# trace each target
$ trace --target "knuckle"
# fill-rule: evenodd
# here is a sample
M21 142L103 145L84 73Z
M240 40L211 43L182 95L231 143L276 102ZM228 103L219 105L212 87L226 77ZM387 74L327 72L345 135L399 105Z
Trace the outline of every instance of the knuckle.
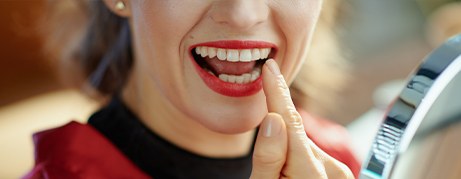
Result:
M276 78L279 80L276 80L276 85L278 90L277 90L281 96L285 101L291 101L291 97L290 90L284 79L282 75L280 75Z
M284 75L278 75L277 78L277 85L279 88L280 89L285 90L283 91L288 91L289 94L289 89L283 76Z
M284 113L283 116L287 116L288 119L286 119L289 126L291 126L298 127L303 126L303 121L301 115L297 112L296 108L292 107L287 107L287 109Z

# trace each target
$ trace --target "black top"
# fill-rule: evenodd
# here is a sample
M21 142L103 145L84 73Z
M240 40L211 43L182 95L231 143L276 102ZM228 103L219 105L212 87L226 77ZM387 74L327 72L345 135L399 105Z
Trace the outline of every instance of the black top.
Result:
M167 179L178 178L199 178L203 179L208 178L227 179L249 178L251 171L251 153L237 158L211 158L198 155L185 150L175 145L164 139L147 128L123 103L120 99L114 98L109 105L92 115L89 120L88 123L94 127L113 143L120 151L136 165L147 174L156 179L169 178Z

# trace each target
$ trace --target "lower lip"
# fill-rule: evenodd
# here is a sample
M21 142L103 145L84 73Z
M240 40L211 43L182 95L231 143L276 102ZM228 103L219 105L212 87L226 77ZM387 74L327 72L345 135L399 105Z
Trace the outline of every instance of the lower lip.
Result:
M221 80L217 77L209 73L199 66L193 57L190 57L199 75L208 87L214 91L218 93L226 96L235 97L243 97L252 95L258 92L262 89L262 75L254 81L246 84L241 84L225 82Z

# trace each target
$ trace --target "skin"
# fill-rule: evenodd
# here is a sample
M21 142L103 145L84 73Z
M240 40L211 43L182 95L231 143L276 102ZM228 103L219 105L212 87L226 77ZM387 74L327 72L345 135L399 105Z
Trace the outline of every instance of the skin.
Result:
M326 154L311 142L305 134L301 118L294 107L284 77L291 83L306 56L312 35L320 12L322 0L202 0L124 0L126 9L115 9L115 0L105 0L107 7L120 16L128 18L132 29L135 62L132 73L122 95L129 108L153 131L178 146L200 155L211 157L235 157L247 154L251 148L255 128L261 124L261 129L257 139L254 153L252 178L279 178L283 177L310 178L328 177L337 178L353 178L347 167ZM263 90L253 95L245 97L230 97L221 95L208 88L197 74L189 57L188 48L193 44L218 40L260 40L277 44L278 52L274 58L266 63L263 68Z

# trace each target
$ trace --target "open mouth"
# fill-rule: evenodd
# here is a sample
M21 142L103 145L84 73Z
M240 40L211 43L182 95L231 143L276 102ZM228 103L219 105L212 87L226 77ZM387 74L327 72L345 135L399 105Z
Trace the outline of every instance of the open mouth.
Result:
M196 63L205 71L214 76L223 82L239 84L246 84L251 83L260 78L262 66L267 59L273 58L275 51L271 48L259 48L237 49L230 49L202 46L197 46L191 50L192 55Z
M262 67L266 60L275 56L276 52L276 45L271 43L261 41L231 40L223 40L219 41L213 41L194 45L189 49L191 60L198 74L205 84L212 90L222 95L233 97L239 97L250 96L262 90L262 82L261 73Z

